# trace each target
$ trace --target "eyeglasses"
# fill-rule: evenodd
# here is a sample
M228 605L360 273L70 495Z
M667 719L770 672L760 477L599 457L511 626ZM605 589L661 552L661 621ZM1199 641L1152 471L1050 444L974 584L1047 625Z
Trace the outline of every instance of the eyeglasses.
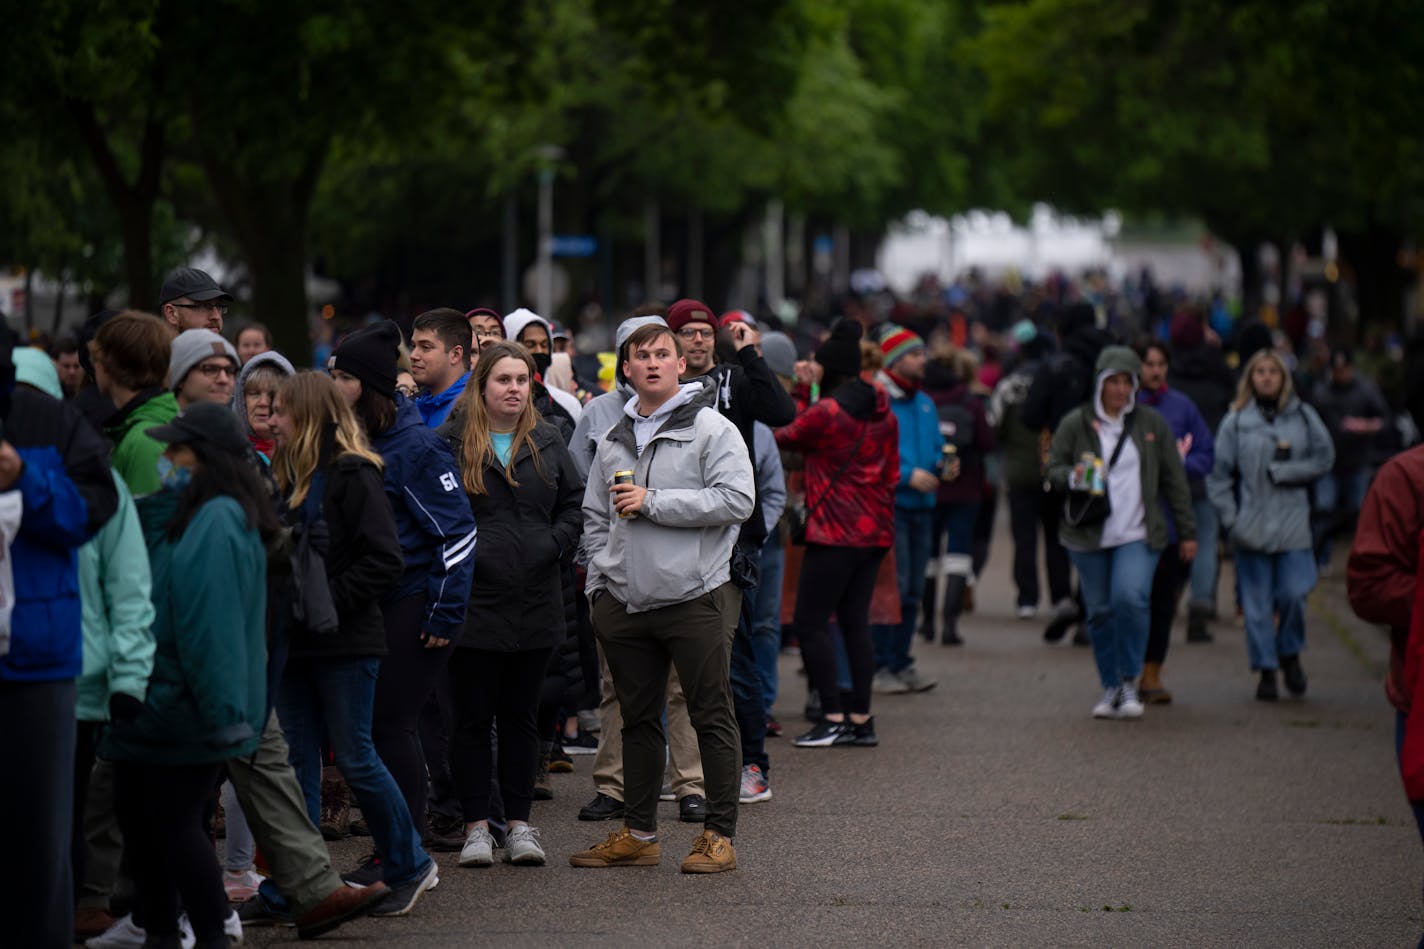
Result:
M715 338L715 330L711 329L703 329L685 326L677 331L680 338L687 341L691 341L703 337L710 339Z
M492 338L503 339L503 334L500 330L475 328L472 333L476 339Z
M223 302L209 301L195 304L189 303L172 303L173 306L196 311L205 311L212 310L218 312L221 316L226 317L230 309L230 304Z
M227 363L203 363L194 368L207 378L213 378L220 375L224 375L230 378L235 378L237 371L234 367Z
M410 400L416 397L418 390L415 386L408 386L398 385L395 390Z

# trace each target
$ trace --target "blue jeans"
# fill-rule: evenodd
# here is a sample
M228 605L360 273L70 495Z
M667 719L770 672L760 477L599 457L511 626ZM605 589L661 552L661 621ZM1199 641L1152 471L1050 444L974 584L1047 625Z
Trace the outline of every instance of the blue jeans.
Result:
M382 860L386 885L401 884L425 872L432 860L420 846L420 837L400 789L376 753L370 730L376 682L381 660L369 658L298 659L289 661L282 679L277 702L278 717L290 749L290 761L299 781L313 826L320 823L321 743L324 732L329 738L336 763L358 801Z
M1087 626L1101 682L1104 688L1112 688L1135 679L1141 674L1150 625L1150 599L1154 575L1160 552L1152 551L1144 541L1135 541L1121 546L1094 551L1070 551L1070 556L1079 573L1081 590L1087 615Z
M765 714L770 717L779 686L777 665L781 641L781 626L782 588L785 569L785 552L779 532L773 531L760 550L760 582L754 594L752 640L757 665L761 676Z
M899 673L913 665L910 652L925 587L925 575L932 548L935 513L933 509L907 510L897 506L894 511L896 533L894 545L896 561L898 590L902 619L898 625L871 625L870 630L877 669L886 669L893 673Z
M1368 490L1372 472L1367 468L1344 472L1328 472L1314 484L1314 511L1316 562L1321 567L1328 566L1333 552L1334 536L1349 519L1359 513Z
M974 530L980 506L979 502L955 502L938 505L934 511L933 528L931 543L932 552L938 549L939 540L942 535L946 537L945 552L950 555L972 556L974 544ZM964 575L968 575L970 571L966 568Z
M1209 498L1193 501L1193 511L1197 527L1198 550L1190 569L1190 605L1215 609L1218 567L1219 518Z
M1274 554L1236 550L1235 561L1252 671L1278 669L1280 656L1293 656L1302 651L1305 643L1305 602L1316 581L1316 569L1311 550L1293 550Z
M729 667L729 675L734 709L741 741L743 767L755 763L765 774L769 774L769 758L765 751L766 719L763 681L752 636L753 612L752 604L760 585L744 588L740 598L739 619L733 638Z

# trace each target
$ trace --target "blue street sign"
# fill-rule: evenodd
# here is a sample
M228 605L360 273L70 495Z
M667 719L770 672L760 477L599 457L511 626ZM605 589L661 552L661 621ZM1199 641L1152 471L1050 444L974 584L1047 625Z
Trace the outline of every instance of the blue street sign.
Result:
M596 237L592 235L554 235L551 240L551 255L555 257L565 257L586 258L595 256L597 252L598 242Z

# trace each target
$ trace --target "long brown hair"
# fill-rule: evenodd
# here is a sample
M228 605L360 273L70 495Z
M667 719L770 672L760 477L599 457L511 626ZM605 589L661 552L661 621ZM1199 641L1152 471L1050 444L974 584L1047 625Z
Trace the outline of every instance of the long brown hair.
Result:
M510 456L511 462L519 454L521 447L527 445L540 478L545 477L540 453L531 435L541 418L533 403L533 384L537 371L532 359L521 345L501 340L480 352L470 383L461 397L464 403L464 419L461 434L461 457L462 479L468 494L487 495L483 477L485 465L495 460L489 418L484 399L484 392L495 365L505 357L521 361L528 369L530 384L529 396L522 408L514 429ZM518 487L511 465L505 466L504 477L512 487Z
M1270 360L1275 362L1283 377L1282 387L1277 400L1279 405L1284 407L1293 394L1293 386L1292 375L1283 358L1272 349L1261 349L1249 359L1241 373L1236 397L1231 407L1235 411L1240 411L1255 399L1256 394L1251 382L1252 373L1255 367L1262 362Z
M321 459L322 443L325 431L334 430L333 460L343 455L355 455L370 461L379 469L383 464L381 457L370 448L367 438L333 380L324 373L302 371L282 381L277 390L283 413L292 419L293 435L291 441L278 447L272 461L273 474L292 507L298 507L305 498Z

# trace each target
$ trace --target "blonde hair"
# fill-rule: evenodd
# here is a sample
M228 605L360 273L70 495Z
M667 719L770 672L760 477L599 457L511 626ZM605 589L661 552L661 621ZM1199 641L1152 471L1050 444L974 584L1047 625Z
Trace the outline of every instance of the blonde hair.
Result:
M281 381L277 388L277 398L281 403L283 413L291 419L293 430L292 440L278 447L272 461L273 474L292 507L299 506L305 499L320 462L326 434L331 431L333 438L331 461L346 455L353 455L369 461L379 469L383 467L383 460L371 447L353 413L330 376L312 371L303 371Z
M1250 379L1254 369L1258 364L1268 360L1273 361L1281 373L1283 380L1282 387L1278 397L1278 404L1284 406L1289 400L1293 393L1292 375L1283 358L1272 349L1263 349L1255 353L1246 364L1241 374L1236 397L1231 407L1234 411L1240 411L1253 401L1256 395Z
M471 381L462 396L464 415L461 437L461 456L462 480L468 494L480 496L487 495L483 477L485 465L495 459L488 414L484 398L485 388L496 364L507 357L515 359L527 366L531 389L515 424L510 453L511 462L527 444L539 476L544 477L541 455L531 435L541 418L533 403L533 381L537 371L532 359L522 345L502 340L483 350L476 362ZM518 487L511 465L504 466L504 477L511 487Z

